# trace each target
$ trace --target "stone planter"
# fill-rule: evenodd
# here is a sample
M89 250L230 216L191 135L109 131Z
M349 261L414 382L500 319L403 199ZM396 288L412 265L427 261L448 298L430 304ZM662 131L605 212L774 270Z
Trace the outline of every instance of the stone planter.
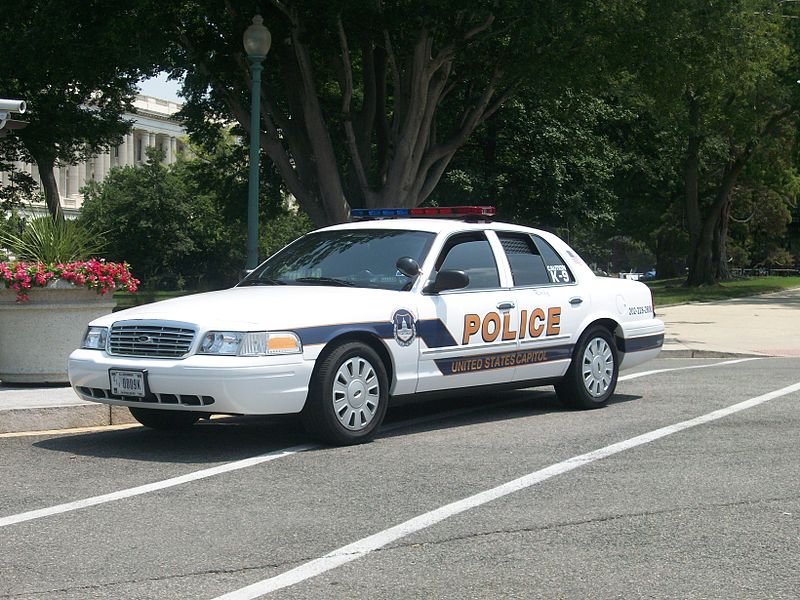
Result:
M80 345L88 323L95 318L110 313L115 305L111 293L101 296L95 291L59 280L47 287L30 290L28 302L16 303L16 292L0 286L0 381L4 383L68 383L67 366L69 354Z

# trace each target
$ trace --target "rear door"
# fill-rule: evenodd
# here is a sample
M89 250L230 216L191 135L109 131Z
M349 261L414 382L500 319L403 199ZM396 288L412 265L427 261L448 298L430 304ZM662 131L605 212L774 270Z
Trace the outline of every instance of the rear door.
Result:
M547 241L539 236L521 232L499 232L497 234L510 267L516 302L519 314L519 349L514 376L515 381L536 380L562 376L567 370L580 327L589 311L589 295L583 293L565 262Z

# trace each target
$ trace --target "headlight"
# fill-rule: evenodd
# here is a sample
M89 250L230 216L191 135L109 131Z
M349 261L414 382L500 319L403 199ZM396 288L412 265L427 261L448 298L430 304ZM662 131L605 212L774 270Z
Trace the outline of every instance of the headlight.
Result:
M80 348L89 349L101 350L105 349L108 337L108 329L105 327L96 327L90 326L87 331Z
M261 356L298 353L302 352L302 345L299 339L293 332L245 332L223 331L212 331L205 334L197 352L201 354L209 354L239 356Z

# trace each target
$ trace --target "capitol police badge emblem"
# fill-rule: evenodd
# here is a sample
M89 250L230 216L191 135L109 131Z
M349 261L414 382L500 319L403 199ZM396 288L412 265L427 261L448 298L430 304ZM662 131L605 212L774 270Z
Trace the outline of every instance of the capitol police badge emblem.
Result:
M414 340L416 336L416 322L414 316L408 310L402 309L395 312L392 318L394 335L395 339L400 346L409 346Z

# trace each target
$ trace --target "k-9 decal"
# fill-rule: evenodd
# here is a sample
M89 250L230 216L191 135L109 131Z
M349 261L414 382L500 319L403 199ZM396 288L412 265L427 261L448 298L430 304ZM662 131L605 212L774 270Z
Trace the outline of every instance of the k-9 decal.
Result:
M547 269L551 282L556 283L570 283L570 276L566 266L562 265L547 265Z

